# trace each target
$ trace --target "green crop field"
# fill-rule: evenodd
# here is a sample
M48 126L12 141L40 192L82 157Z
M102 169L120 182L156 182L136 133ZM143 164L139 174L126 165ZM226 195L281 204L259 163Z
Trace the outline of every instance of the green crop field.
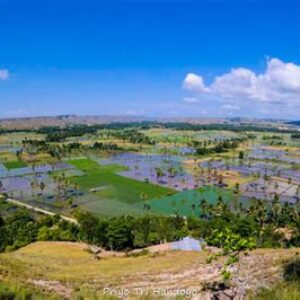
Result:
M119 171L125 170L125 168L117 165L108 165L102 166L90 159L77 159L68 161L78 169L85 172L85 175L76 178L72 178L72 181L78 184L83 190L88 191L93 188L99 189L94 193L101 199L110 199L131 204L142 201L140 195L141 193L145 193L148 199L165 196L173 190L167 188L147 183L142 182L115 174Z
M208 204L215 204L220 196L221 196L224 202L229 202L232 198L232 193L229 191L215 187L209 186L211 187L205 187L195 190L190 190L181 192L171 196L164 197L157 199L153 199L147 202L150 206L150 211L158 213L173 214L177 213L181 215L189 216L194 215L199 215L201 211L200 204L199 206L201 200L205 199ZM141 206L141 204L137 204L137 206Z
M133 206L133 205L123 202L111 199L103 198L101 196L92 194L94 195L85 195L81 197L76 198L74 202L76 204L83 209L92 213L100 217L107 217L125 215L142 215L147 212L141 208Z
M8 170L20 168L26 167L28 165L25 162L21 161L11 161L9 162L5 162L4 165Z

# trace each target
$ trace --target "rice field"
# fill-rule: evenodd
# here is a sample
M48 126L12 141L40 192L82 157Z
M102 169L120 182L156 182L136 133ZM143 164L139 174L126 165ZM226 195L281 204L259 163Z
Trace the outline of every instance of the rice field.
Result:
M123 140L116 139L100 130L95 134L86 134L80 137L71 137L66 139L65 143L80 143L85 150L75 150L71 153L65 153L59 160L46 152L37 152L24 148L22 141L26 138L34 140L43 140L44 135L24 132L0 135L0 192L17 199L45 209L69 215L77 208L89 211L100 216L113 216L123 214L133 214L138 215L147 213L193 215L201 214L199 201L204 199L209 203L215 203L220 197L228 203L235 197L236 186L239 186L238 196L245 202L253 198L260 198L270 202L277 193L283 202L295 203L299 200L300 172L300 151L295 143L291 142L289 135L283 134L281 139L286 145L275 146L263 137L269 133L254 133L258 138L242 144L240 148L226 153L197 156L191 143L193 140L214 143L228 139L242 136L243 134L227 131L181 131L169 129L153 128L146 130L140 130L143 134L156 141L156 145L136 144ZM98 151L90 152L86 149L96 141L114 143L123 148L123 151ZM244 160L238 159L239 151L244 151ZM22 154L17 157L16 153L21 150ZM64 143L53 143L60 146Z
M223 189L217 187L209 186L207 187L202 187L198 189L194 190L188 190L169 196L156 199L152 199L146 202L150 207L151 212L167 214L177 214L185 216L199 216L202 212L201 201L205 200L207 203L207 205L212 204L216 204L221 197L224 202L229 204L233 197L232 192L223 190ZM137 206L141 207L141 204L137 205Z

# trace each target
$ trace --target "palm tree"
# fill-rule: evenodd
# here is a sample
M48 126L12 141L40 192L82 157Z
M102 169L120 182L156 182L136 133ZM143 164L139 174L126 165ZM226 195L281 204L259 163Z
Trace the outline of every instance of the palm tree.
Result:
M222 196L219 196L217 200L217 202L215 206L212 211L213 216L217 216L218 217L222 215L225 211L227 206L226 207L226 203L224 203Z
M33 199L34 197L34 192L35 184L32 180L30 183L30 184L32 196Z
M201 210L201 215L200 217L202 218L206 218L207 216L208 203L207 203L206 199L203 198L200 202L199 206Z
M193 203L191 206L193 214L194 217L196 205Z
M298 185L296 191L296 196L299 200L300 189L300 185ZM0 188L1 188L1 187L0 186Z
M257 219L259 223L260 228L263 229L265 221L266 221L266 214L267 210L265 204L262 200L257 200L256 204L255 205L254 210L255 214L254 214Z
M46 186L42 181L39 185L42 195L43 195L43 192Z
M158 181L160 177L162 177L164 175L161 169L162 168L156 167L155 169L157 180Z
M240 188L240 184L237 182L235 185L235 193L237 193L238 195Z
M281 208L282 208L279 201L279 195L276 193L274 196L274 198L271 204L271 212L272 218L275 222L276 221L281 213Z

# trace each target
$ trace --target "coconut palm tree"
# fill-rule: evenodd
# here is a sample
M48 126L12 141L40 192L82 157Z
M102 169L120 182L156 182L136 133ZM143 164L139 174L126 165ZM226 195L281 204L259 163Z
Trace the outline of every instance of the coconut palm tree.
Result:
M206 199L203 198L200 202L199 206L201 211L201 213L200 217L202 218L206 218L207 216L208 203Z
M196 205L194 203L191 205L193 215L194 217Z
M160 177L162 177L164 175L161 169L162 168L156 167L155 169L157 181L158 181Z
M281 213L281 210L282 206L280 204L279 199L279 195L277 193L274 195L274 199L272 200L271 207L271 212L272 218L275 222Z
M45 182L41 182L39 185L40 190L41 190L42 195L43 197L43 193L46 186L44 183Z
M35 195L34 194L35 183L36 182L32 181L30 183L32 197L33 199Z

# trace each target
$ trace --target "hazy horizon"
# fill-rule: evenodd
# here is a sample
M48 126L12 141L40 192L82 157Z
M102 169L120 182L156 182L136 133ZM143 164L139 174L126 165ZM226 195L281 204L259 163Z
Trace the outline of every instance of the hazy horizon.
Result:
M105 118L110 119L108 118L115 119L130 119L140 121L149 121L158 122L162 120L178 120L189 121L185 119L196 120L220 120L225 119L223 120L235 119L259 121L285 121L283 122L299 121L299 118L287 118L257 117L252 117L230 116L219 117L213 116L183 116L185 115L177 116L163 116L165 115L158 116L136 115L130 115L122 114L124 115L118 114L120 115L112 114L60 114L46 115L41 114L41 115L24 116L6 117L0 117L0 120L20 119L49 118L71 117L80 118Z

